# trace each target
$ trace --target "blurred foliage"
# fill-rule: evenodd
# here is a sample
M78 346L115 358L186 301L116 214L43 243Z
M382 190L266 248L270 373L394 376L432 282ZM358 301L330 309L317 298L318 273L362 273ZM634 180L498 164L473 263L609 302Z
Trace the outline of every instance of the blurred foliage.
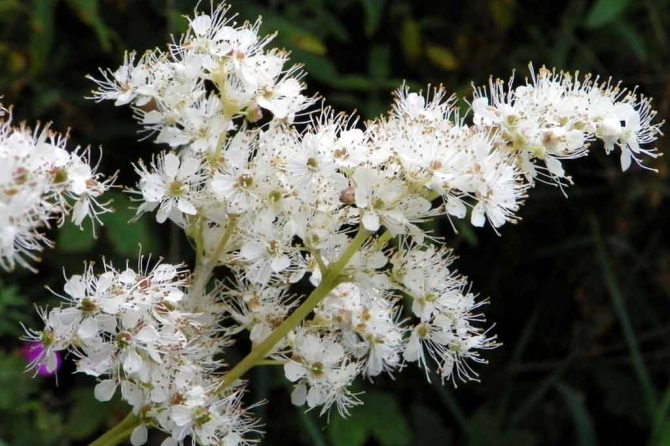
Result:
M330 424L313 412L301 413L292 408L279 370L264 367L253 371L249 401L269 401L255 409L265 422L267 445L367 446L442 445L572 445L625 444L670 445L670 251L667 237L669 184L666 160L655 162L658 176L637 168L621 176L617 160L598 154L569 166L577 185L568 190L569 201L551 187L538 187L522 211L523 223L502 229L502 236L455 222L456 236L446 220L434 229L446 236L459 255L458 269L473 279L474 289L491 299L485 310L503 346L489 354L490 365L478 367L482 382L458 386L427 384L422 372L409 368L393 380L384 378L360 385L366 405L355 409L348 420L331 413ZM292 51L293 60L304 65L311 90L323 94L332 106L370 118L386 110L390 102L389 92L406 80L412 87L441 83L457 94L468 95L471 81L485 84L490 73L504 78L514 70L524 78L528 61L620 79L655 99L661 118L668 116L670 105L670 0L570 0L562 2L536 2L529 0L434 1L418 0L239 0L232 5L242 21L264 15L264 32L280 31L275 43ZM19 120L50 120L61 131L71 126L72 143L105 147L102 166L109 174L118 170L121 184L131 185L134 179L131 163L156 151L148 141L140 141L128 111L84 100L92 86L83 76L120 63L124 49L147 49L162 44L187 25L183 15L193 10L195 0L0 0L0 92ZM54 304L57 300L43 287L62 288L62 272L77 273L84 259L121 261L137 257L138 249L176 261L190 261L186 242L172 229L155 225L149 216L131 224L132 203L119 192L111 194L117 214L106 216L95 240L67 223L58 230L56 250L45 251L38 276L22 271L0 278L0 446L83 445L125 415L122 403L100 404L92 399L92 379L72 374L68 361L56 379L31 378L20 355L20 323L37 326L32 304ZM660 141L660 151L668 152L667 140ZM160 434L153 435L150 444L160 444ZM232 351L231 360L244 352Z

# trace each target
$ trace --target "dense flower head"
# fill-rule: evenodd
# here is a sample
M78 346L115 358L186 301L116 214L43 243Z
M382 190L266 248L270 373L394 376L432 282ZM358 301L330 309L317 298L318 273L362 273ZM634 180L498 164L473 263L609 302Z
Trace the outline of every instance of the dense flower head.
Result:
M102 273L96 273L93 264L87 265L83 274L70 276L63 287L62 305L42 312L45 328L40 331L29 331L29 337L43 346L42 354L33 364L53 372L60 351L69 351L76 359L77 371L96 377L95 396L99 401L109 401L120 388L121 397L131 406L142 422L133 435L133 444L142 444L146 439L146 425L155 424L171 435L164 445L177 444L189 436L204 444L247 445L245 436L254 426L240 406L241 391L218 393L216 384L217 372L224 365L216 355L229 341L217 328L217 321L209 318L220 313L214 300L208 300L206 305L196 309L188 295L188 273L182 266L159 263L151 267L141 261L137 270L128 267L117 269L104 261Z
M588 155L590 142L599 138L608 154L616 148L620 153L621 170L627 170L633 161L642 166L642 156L654 158L660 155L655 148L644 147L652 142L661 134L659 122L653 122L656 112L652 108L650 99L638 94L635 89L628 90L610 80L602 81L587 75L580 79L578 71L574 74L541 68L536 72L530 64L530 81L515 87L512 78L507 85L501 80L491 80L488 90L477 87L472 104L475 124L495 128L501 137L501 143L517 158L517 164L530 183L536 178L563 184L563 180L570 181L560 161Z
M538 180L564 187L571 182L562 161L587 155L597 139L608 153L619 149L622 170L659 153L649 146L661 132L649 100L611 83L540 68L523 85L492 80L488 88L476 88L464 114L442 86L418 93L400 87L389 113L366 123L328 108L309 109L315 101L305 96L301 68L288 65L288 52L268 46L273 37L258 36L260 22L237 24L223 5L189 18L189 29L166 50L152 50L139 57L129 52L118 70L102 70L93 98L131 107L138 122L164 148L149 163L137 162L137 215L155 211L158 223L169 221L181 227L195 248L196 264L191 275L183 267L163 264L118 270L106 262L98 275L90 264L83 274L68 278L62 306L42 313L46 329L30 334L42 343L44 354L34 363L54 370L55 353L69 349L77 359L77 370L97 377L96 398L108 401L118 388L141 421L131 438L134 445L146 442L146 425L158 426L170 435L163 446L182 444L188 437L203 445L234 445L252 442L257 429L241 406L245 372L257 365L280 365L292 387L291 402L326 414L333 407L343 414L362 401L351 386L356 379L392 375L413 363L446 383L479 379L474 364L486 362L481 353L498 345L480 312L484 302L453 267L455 256L425 223L442 216L496 229L519 220L519 210ZM253 350L233 368L223 361L228 347L242 336L248 338ZM208 288L215 267L225 265L231 277Z
M266 48L274 36L260 37L258 33L260 22L239 24L226 15L229 8L223 4L206 14L197 14L190 19L188 31L165 51L158 49L146 52L139 59L134 52L126 54L123 65L113 71L101 71L102 79L91 78L100 86L94 93L94 98L100 100L113 100L116 106L131 104L136 118L145 130L156 135L156 142L165 143L174 148L187 147L194 152L214 154L227 133L258 121L268 114L274 119L292 122L299 113L314 101L302 93L304 85L301 81L303 74L299 66L287 66L288 54L285 50Z
M47 125L31 129L24 124L16 126L12 121L11 112L0 106L0 267L11 271L17 263L32 270L31 261L38 260L37 253L52 243L43 232L54 222L62 223L69 214L74 224L81 226L86 217L98 222L97 215L109 211L107 204L98 201L103 192L109 188L111 180L102 178L91 163L90 149L77 148L73 150L66 149L68 136L56 133Z

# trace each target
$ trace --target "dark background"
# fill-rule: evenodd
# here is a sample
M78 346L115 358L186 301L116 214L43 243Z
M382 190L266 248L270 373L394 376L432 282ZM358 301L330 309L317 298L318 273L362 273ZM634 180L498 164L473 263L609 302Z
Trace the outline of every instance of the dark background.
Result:
M453 386L426 383L423 374L411 366L394 378L359 383L366 405L353 411L351 419L304 414L291 406L281 371L262 367L252 372L249 401L269 400L256 410L265 422L265 444L334 446L475 445L670 445L670 247L664 230L668 223L668 166L665 157L651 163L658 175L635 166L621 175L617 156L607 157L597 143L592 157L567 164L577 185L568 190L568 201L557 189L542 185L532 191L517 226L504 226L499 237L489 228L474 230L462 225L456 236L445 221L437 226L460 257L456 267L474 281L473 289L491 300L485 311L503 345L486 355L491 363L478 367L482 382ZM281 31L276 43L291 50L294 61L305 65L310 91L322 93L334 107L370 118L388 109L391 91L406 79L411 85L440 84L461 95L469 95L472 83L486 83L490 74L507 78L515 68L520 79L526 76L528 62L611 77L654 98L660 119L667 117L670 104L670 0L612 0L549 2L502 0L455 1L369 0L239 0L231 5L245 19L265 18L264 32ZM0 94L7 105L13 102L16 121L53 121L57 130L71 129L71 143L104 148L103 169L109 173L120 170L120 184L131 185L135 180L130 163L159 150L148 141L140 142L128 109L85 100L93 85L83 77L102 67L118 67L125 49L142 50L164 45L171 33L180 33L187 23L181 15L192 12L195 1L121 0L0 0ZM64 274L80 273L83 260L106 259L135 263L138 247L176 262L191 259L189 248L176 230L155 225L150 217L128 226L127 200L115 193L117 213L107 217L96 241L68 224L54 232L58 248L45 252L37 275L24 271L0 274L0 446L84 445L125 415L123 403L100 404L93 399L93 379L72 374L72 364L65 364L56 379L33 378L22 371L25 364L19 353L21 329L17 322L38 326L32 305L57 302L43 286L62 289ZM667 153L668 140L661 138L658 149ZM150 444L159 444L162 436L154 432Z

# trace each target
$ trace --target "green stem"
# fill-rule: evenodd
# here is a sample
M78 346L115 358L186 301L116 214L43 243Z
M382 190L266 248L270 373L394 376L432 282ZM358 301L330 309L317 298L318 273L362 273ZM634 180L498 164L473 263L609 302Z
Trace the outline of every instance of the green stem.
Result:
M133 430L139 423L139 418L130 413L115 426L106 432L98 438L89 444L89 446L114 446L130 436Z
M390 231L391 230L386 229L377 239L373 247L374 250L380 250L384 248L387 244L393 237L393 236Z
M321 256L319 251L315 250L312 254L314 258L317 262L319 268L322 274L324 274L327 268Z
M133 431L136 427L130 427L125 430L118 433L107 440L104 446L114 446L118 445L131 436Z
M237 224L237 217L230 217L226 227L216 246L210 255L205 254L197 257L196 265L194 273L193 285L191 295L195 302L205 294L206 287L211 277L212 272L217 265L218 261L236 228ZM204 239L201 246L196 246L196 250L200 251L204 249ZM200 224L205 225L204 222Z
M598 257L604 280L610 295L615 313L620 322L622 331L629 350L634 369L641 387L641 392L646 404L648 413L653 420L657 405L657 399L656 390L648 370L644 362L626 306L624 297L612 266L609 260L604 242L601 235L599 225L595 217L591 216L591 224Z
M266 359L267 360L260 360L254 365L257 366L279 366L284 365L287 361Z
M342 272L353 255L358 251L368 238L369 232L360 227L357 233L339 259L332 264L320 283L300 306L287 318L261 343L255 347L234 367L218 382L219 389L223 389L229 386L237 380L260 361L264 359L283 338L295 327L307 317L323 298L327 296L340 282Z

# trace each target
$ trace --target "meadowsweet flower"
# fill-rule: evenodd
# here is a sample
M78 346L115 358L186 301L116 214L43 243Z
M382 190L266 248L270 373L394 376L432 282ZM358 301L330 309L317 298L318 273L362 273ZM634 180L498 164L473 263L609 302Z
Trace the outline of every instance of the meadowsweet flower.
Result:
M491 80L488 92L482 88L476 89L472 106L475 123L498 129L506 146L512 149L519 160L518 164L530 181L542 174L550 181L560 183L565 176L559 160L586 156L589 149L587 142L597 138L602 140L608 153L618 146L621 151L621 168L626 171L633 159L640 164L640 154L654 158L658 155L655 149L646 149L641 145L653 142L660 133L659 124L651 122L657 113L651 109L650 100L609 82L600 82L587 75L580 80L577 73L573 75L543 68L536 72L530 65L531 81L514 89L512 78L506 87L502 80ZM544 167L536 165L544 160Z
M197 210L194 203L193 195L197 192L201 179L199 173L200 161L196 158L186 156L181 159L173 153L164 153L151 163L151 170L147 169L141 161L136 169L140 177L138 192L144 201L137 211L138 215L142 213L152 211L158 207L156 219L160 224L169 218L179 225L184 225L186 216L192 216L196 214Z
M335 404L341 413L346 413L348 407L359 403L355 395L348 390L348 386L358 373L358 364L348 358L340 343L329 337L323 337L306 332L298 331L293 341L293 355L284 365L284 372L288 380L297 384L291 395L291 399L294 404L299 406L306 403L310 408L323 406L322 412L327 411L330 406Z
M393 374L412 363L451 382L478 379L474 364L485 362L482 352L497 345L480 311L483 304L464 277L453 270L454 255L424 223L438 216L462 219L479 228L488 224L495 230L518 221L525 198L540 181L564 187L571 183L566 161L588 155L599 139L607 153L619 149L622 168L659 154L648 146L661 133L649 100L610 82L531 67L530 79L519 84L492 79L487 88L475 88L467 113L460 113L456 99L440 86L417 92L400 87L387 114L365 123L325 107L307 111L315 99L305 96L301 67L289 65L288 51L269 47L274 36L259 36L260 21L237 24L223 5L190 17L188 31L165 50L155 49L138 58L130 52L117 70L102 70L93 98L130 106L141 128L169 147L147 166L138 162L138 214L156 210L159 223L169 220L181 226L196 250L196 264L191 276L178 266L118 270L107 264L100 275L91 270L67 280L63 306L42 313L46 329L30 334L45 347L37 363L54 364L56 353L68 350L76 357L78 370L97 377L96 398L108 401L118 389L142 421L130 437L135 445L146 441L146 426L155 424L170 435L163 446L179 445L189 436L198 444L247 445L256 427L241 407L245 370L261 363L282 366L286 379L293 384L292 403L326 413L334 406L343 414L360 402L350 387L356 378ZM236 368L222 362L227 347L240 335L250 339L253 352ZM96 174L79 165L64 183L78 195ZM225 265L235 279L207 288L216 266ZM16 239L17 230L0 225L0 241ZM0 204L21 211L24 198ZM20 242L27 251L42 240L27 238ZM57 151L58 167L67 164L67 157ZM13 176L0 168L0 178Z
M133 407L133 411L170 434L178 444L189 434L202 445L235 440L237 444L244 444L244 436L253 429L248 418L241 409L238 393L232 392L223 397L215 392L215 371L223 365L213 356L228 341L215 328L216 323L204 324L203 314L191 312L185 270L179 265L158 264L152 267L140 263L138 271L129 268L119 270L104 262L102 273L97 274L91 265L87 266L83 275L70 276L65 285L62 306L41 313L45 323L43 331L29 331L27 337L42 346L42 353L33 362L34 367L45 367L52 372L54 368L54 355L67 350L76 358L77 370L100 379L93 392L100 401L109 401L120 387L122 399ZM131 436L132 445L142 445L147 439L145 423L136 427Z
M17 264L33 270L30 262L38 259L38 252L53 243L44 236L43 231L54 222L62 224L68 214L76 225L81 226L86 218L99 223L98 215L109 211L108 203L100 202L100 197L110 186L112 179L106 180L96 170L96 166L91 165L90 150L78 148L71 152L66 149L67 137L51 131L48 125L32 130L25 125L13 126L11 113L0 107L0 155L0 267L10 271Z

